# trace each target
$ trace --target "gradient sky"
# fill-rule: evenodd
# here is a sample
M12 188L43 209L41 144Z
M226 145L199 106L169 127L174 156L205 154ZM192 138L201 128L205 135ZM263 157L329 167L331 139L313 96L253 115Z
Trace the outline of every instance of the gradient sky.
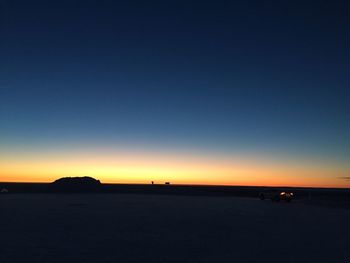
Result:
M1 0L0 5L0 181L51 181L59 177L90 175L107 182L126 182L141 183L170 181L174 183L248 185L281 185L350 187L350 5L348 1L126 1L29 1Z

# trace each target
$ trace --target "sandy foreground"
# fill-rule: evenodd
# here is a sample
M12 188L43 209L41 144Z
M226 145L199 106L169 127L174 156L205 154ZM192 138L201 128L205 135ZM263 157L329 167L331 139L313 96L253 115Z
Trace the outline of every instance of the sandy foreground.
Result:
M270 262L350 262L350 210L346 209L306 205L301 203L276 203L249 198L121 194L9 194L0 196L0 263L51 262L70 262L74 263L87 262Z

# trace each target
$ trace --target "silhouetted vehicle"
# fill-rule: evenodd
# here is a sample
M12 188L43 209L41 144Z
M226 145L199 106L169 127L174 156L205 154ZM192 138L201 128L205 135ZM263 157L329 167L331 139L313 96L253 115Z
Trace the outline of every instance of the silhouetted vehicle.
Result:
M294 198L294 194L292 192L284 191L270 191L266 192L261 192L259 195L260 200L270 199L272 201L277 201L275 202L283 201L290 202Z
M170 185L170 182L165 182L165 185Z

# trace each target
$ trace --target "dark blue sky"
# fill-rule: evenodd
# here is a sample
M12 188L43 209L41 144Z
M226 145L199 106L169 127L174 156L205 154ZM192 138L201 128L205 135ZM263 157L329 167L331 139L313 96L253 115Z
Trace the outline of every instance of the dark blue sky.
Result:
M127 144L147 144L168 147L211 149L233 152L242 150L255 151L263 150L347 160L350 153L350 48L350 5L347 1L123 1L31 1L1 0L0 8L0 143L4 145L42 145L76 142L109 144L113 142Z

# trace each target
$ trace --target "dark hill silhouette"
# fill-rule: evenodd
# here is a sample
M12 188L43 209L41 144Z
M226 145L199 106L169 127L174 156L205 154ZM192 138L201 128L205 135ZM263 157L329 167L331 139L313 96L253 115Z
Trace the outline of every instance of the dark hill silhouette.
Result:
M101 190L101 182L91 177L65 177L57 180L50 184L50 190L56 192L97 192Z

